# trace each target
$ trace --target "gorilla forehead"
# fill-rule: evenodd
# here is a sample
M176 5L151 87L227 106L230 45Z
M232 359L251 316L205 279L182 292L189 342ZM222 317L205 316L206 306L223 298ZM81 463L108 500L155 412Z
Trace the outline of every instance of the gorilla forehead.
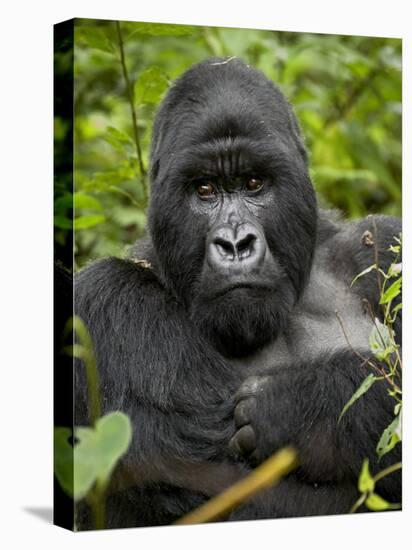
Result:
M235 59L225 63L220 60L211 59L196 65L182 76L170 90L160 109L154 126L153 139L153 162L162 149L162 159L164 154L187 150L200 144L233 137L250 139L275 146L283 142L284 146L294 149L298 148L301 155L305 159L304 148L300 142L298 125L287 101L279 89L260 72Z
M293 170L295 166L288 149L280 138L272 141L261 141L255 136L249 135L248 137L236 136L214 138L199 143L195 143L174 155L170 166L171 170L175 169L185 180L200 177L216 176L224 180L229 180L234 177L239 177L243 175L249 175L272 176L273 172L288 166ZM169 177L172 175L169 170Z

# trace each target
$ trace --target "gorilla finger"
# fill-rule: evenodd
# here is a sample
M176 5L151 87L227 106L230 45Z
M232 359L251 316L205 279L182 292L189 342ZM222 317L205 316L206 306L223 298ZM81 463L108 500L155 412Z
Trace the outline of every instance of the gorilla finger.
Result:
M241 428L232 438L229 443L230 450L236 454L247 456L255 450L256 446L256 435L254 429L250 425L246 425Z
M243 383L235 395L235 400L240 402L240 400L251 396L255 396L259 392L263 391L270 379L270 376L251 376Z
M251 397L251 398L240 401L235 408L234 417L236 427L239 428L246 425L246 424L250 424L252 419L255 414L256 410L256 401L255 397Z

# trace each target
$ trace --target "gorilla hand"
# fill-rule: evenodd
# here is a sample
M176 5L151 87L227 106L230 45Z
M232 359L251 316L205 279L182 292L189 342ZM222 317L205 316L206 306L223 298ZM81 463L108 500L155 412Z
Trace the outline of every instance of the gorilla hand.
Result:
M293 440L293 409L292 396L290 392L290 381L280 373L274 374L248 377L243 383L235 395L235 407L234 416L236 431L229 443L230 451L235 455L242 456L252 465L258 464L278 449L289 443Z

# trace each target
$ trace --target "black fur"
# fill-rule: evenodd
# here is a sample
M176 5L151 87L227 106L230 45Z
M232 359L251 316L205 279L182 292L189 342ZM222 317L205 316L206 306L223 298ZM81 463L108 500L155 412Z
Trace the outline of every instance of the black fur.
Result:
M377 315L379 294L375 275L371 273L350 288L353 277L374 262L374 249L365 242L364 231L370 231L378 246L382 269L387 269L393 258L387 249L401 229L399 220L381 216L346 224L319 210L308 172L306 153L297 120L281 92L261 74L238 60L209 59L186 72L170 90L157 115L154 127L151 166L152 189L147 237L135 245L128 260L110 258L92 263L78 274L75 283L76 313L86 321L94 341L101 380L103 411L122 410L132 418L134 432L131 447L115 474L108 503L108 527L170 523L245 474L255 465L284 445L294 444L300 452L301 467L280 484L234 511L229 520L345 513L357 498L357 478L363 458L369 457L376 470L375 448L378 438L393 416L393 403L384 383L378 383L337 422L344 405L370 371L351 348L368 355L369 318L360 301L366 297ZM76 367L76 424L88 424L86 381L82 365ZM400 476L395 474L380 482L379 493L393 503L401 500ZM196 194L196 186L212 183L215 192L205 200ZM400 445L378 465L382 467L400 458ZM245 186L252 177L264 184L257 192L249 192ZM78 517L79 528L90 528L86 507ZM350 345L345 341L335 308L353 341ZM244 241L235 241L243 223L248 232ZM136 261L143 259L150 262L150 269ZM221 243L222 227L229 236ZM211 258L218 246L217 265Z

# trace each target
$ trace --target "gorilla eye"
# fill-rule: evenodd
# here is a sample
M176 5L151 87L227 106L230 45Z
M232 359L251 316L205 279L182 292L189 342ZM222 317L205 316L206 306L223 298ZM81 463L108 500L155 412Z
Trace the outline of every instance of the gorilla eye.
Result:
M206 183L202 183L197 185L196 190L198 195L203 198L209 198L215 194L215 189L214 187L211 183L207 182Z
M260 190L263 186L263 181L257 178L250 178L247 183L246 186L247 190L250 191L256 191Z

